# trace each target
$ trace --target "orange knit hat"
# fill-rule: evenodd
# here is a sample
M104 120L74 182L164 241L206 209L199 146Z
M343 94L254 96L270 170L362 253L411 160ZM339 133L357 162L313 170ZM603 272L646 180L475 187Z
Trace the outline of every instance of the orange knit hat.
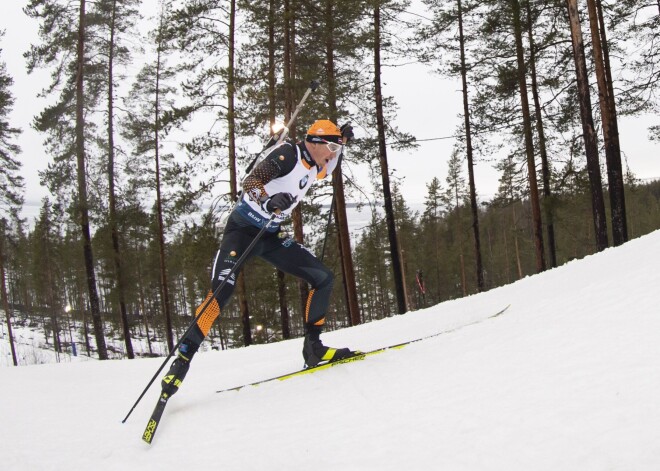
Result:
M307 132L306 140L309 142L316 143L331 142L341 144L342 142L342 138L341 131L338 126L331 121L327 120L317 120L312 125Z

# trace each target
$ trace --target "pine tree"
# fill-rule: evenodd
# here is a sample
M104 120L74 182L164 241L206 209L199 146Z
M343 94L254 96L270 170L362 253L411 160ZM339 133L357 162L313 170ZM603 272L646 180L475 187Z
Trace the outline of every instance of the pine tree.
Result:
M448 170L446 179L447 187L442 199L445 206L449 214L455 218L454 227L454 237L458 242L458 249L461 291L463 296L468 295L467 279L464 255L464 244L462 215L461 214L466 201L466 183L462 173L463 160L456 148L452 153L448 163Z
M404 282L400 260L400 251L397 237L393 211L393 205L390 184L390 178L387 154L384 111L381 70L382 66L381 57L382 26L381 17L381 0L375 0L373 8L374 29L373 33L374 81L375 102L380 164L382 180L383 200L386 215L387 229L389 240L397 303L397 313L404 314L407 310L404 288Z
M660 106L658 102L658 94L660 90L660 49L656 46L660 40L660 2L651 0L621 0L606 5L609 15L609 24L612 28L613 43L619 42L637 45L633 50L628 49L625 54L620 54L619 58L621 62L618 74L623 82L617 91L618 95L617 105L621 108L622 113L630 114L647 113L656 113ZM656 125L650 127L653 136L660 140L660 126ZM599 1L597 5L603 3Z
M467 50L469 41L474 41L472 34L465 30L465 23L469 26L471 22L465 21L470 12L476 7L472 4L459 0L454 2L438 1L427 1L434 14L433 23L429 26L420 30L420 37L428 42L427 49L423 50L422 56L425 60L429 60L429 56L439 56L441 51L448 51L451 55L451 60L445 57L445 61L452 61L450 68L451 72L460 74L462 87L463 103L463 129L464 141L467 163L470 194L470 201L478 291L485 289L484 281L479 224L479 216L474 169L475 161L473 141L472 121L470 107L468 77L468 71L472 66L468 64ZM458 25L458 49L452 39L447 37ZM433 62L437 62L440 58L435 57Z
M18 128L12 127L9 121L9 115L15 101L10 89L13 84L13 78L7 73L6 66L2 58L2 49L0 49L0 268L1 292L6 319L13 364L18 365L11 322L12 312L9 305L6 281L6 270L8 230L9 223L8 218L17 221L19 217L18 213L22 205L23 178L18 174L22 163L16 158L22 149L14 142L21 132ZM0 41L4 35L4 31L0 31Z
M543 242L548 249L551 267L557 267L556 247L553 210L552 205L552 191L550 183L551 177L551 167L548 154L548 143L542 110L537 64L539 53L535 38L536 25L534 20L535 16L541 19L541 13L533 11L530 1L525 1L527 38L529 51L529 59L528 63L529 73L531 79L530 90L532 94L534 106L534 118L538 148L541 161L541 171L543 186L542 190L543 196L542 204L547 233L547 244Z
M91 137L93 126L86 119L85 111L94 106L99 97L98 92L94 87L86 91L85 86L87 76L92 68L87 51L87 25L86 0L71 4L54 0L31 0L25 9L28 16L41 20L39 35L43 43L39 45L32 45L27 54L29 73L37 67L52 68L52 82L48 89L49 93L60 91L56 104L47 107L35 121L37 129L49 135L46 142L52 154L57 156L45 175L52 193L59 193L76 181L76 198L87 280L88 293L99 359L108 359L99 302L90 227L90 204L88 196L87 177L88 151L85 143Z
M593 220L596 243L599 252L608 247L608 241L603 194L597 143L593 119L583 39L577 4L577 0L566 0L568 9L576 72L580 109L587 160L587 165L591 187Z
M614 86L612 82L612 74L609 57L609 49L601 3L594 0L587 0L595 68L597 81L602 122L602 129L605 146L605 151L609 189L613 242L615 246L620 245L628 240L622 165L619 138L616 106L614 96Z
M7 255L8 226L6 218L0 218L0 294L2 297L2 306L5 313L5 317L7 325L7 329L8 339L10 347L12 359L14 366L18 366L18 363L12 326L12 319L13 313L9 303L7 285L6 269L7 263Z
M445 209L442 196L444 192L440 180L435 176L427 185L427 195L425 199L425 210L422 216L421 225L422 236L424 241L422 245L426 248L430 248L431 257L426 257L421 260L429 263L422 263L423 271L426 275L426 285L429 289L429 297L432 302L438 302L444 290L441 273L441 267L444 263L443 254L443 247L441 237L442 223L445 213Z
M138 74L132 87L127 101L130 109L127 119L123 126L122 133L134 146L134 155L139 158L139 170L153 177L141 182L143 192L148 188L155 192L154 208L156 225L157 257L159 264L159 291L161 300L160 305L165 325L164 331L169 350L174 348L174 329L166 253L165 230L166 213L165 198L165 188L176 188L178 183L186 180L187 174L172 165L173 155L163 151L162 141L178 123L173 104L173 95L177 91L172 83L177 73L167 63L168 55L171 51L166 27L169 13L168 4L164 3L158 17L158 26L152 35L155 57L153 61L146 64Z
M100 36L95 40L101 43L96 47L107 54L106 78L107 96L107 164L108 194L108 211L114 266L118 296L120 316L127 356L130 359L134 358L126 304L126 290L125 277L120 246L120 234L118 226L116 181L117 177L116 173L115 114L116 107L115 103L116 95L115 89L116 71L116 65L130 61L128 50L123 44L123 37L135 24L137 13L135 6L135 0L114 0L97 4L94 13L98 15L107 32L105 36Z
M0 49L0 211L3 217L17 219L23 200L22 193L25 179L19 174L22 164L17 158L21 150L15 141L23 130L13 127L8 120L15 101L11 90L14 80L7 72L5 64L2 60L2 49ZM5 33L0 30L0 41Z

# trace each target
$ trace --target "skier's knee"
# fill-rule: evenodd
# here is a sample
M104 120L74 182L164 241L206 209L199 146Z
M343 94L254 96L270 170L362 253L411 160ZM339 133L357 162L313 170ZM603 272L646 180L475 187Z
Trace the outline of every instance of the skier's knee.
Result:
M321 273L317 278L317 280L314 285L314 289L319 290L330 289L331 291L334 281L334 273L325 266Z

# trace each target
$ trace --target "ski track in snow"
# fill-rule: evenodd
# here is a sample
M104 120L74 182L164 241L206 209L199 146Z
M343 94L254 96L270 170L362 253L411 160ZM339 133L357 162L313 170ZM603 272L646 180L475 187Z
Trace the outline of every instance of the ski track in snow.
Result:
M356 362L304 376L220 394L214 391L292 371L302 366L301 339L219 352L198 353L179 393L170 400L152 446L139 439L160 391L156 382L124 425L121 420L161 363L162 358L127 361L86 362L0 368L0 453L2 470L136 469L145 470L214 469L237 470L428 470L654 470L660 469L660 277L656 264L660 258L660 230L629 243L500 288L403 315L323 335L325 344L368 350L442 332L438 336ZM499 317L487 318L510 303L509 309Z

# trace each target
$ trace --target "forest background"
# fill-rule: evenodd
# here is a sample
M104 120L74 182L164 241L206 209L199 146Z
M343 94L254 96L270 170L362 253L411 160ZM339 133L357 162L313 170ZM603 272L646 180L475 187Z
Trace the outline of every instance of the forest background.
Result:
M0 260L5 326L14 364L22 363L15 353L12 327L30 326L43 332L45 342L60 354L72 354L77 342L86 355L104 359L166 354L191 321L208 288L210 264L219 242L218 224L235 199L244 170L270 134L271 125L287 121L312 80L321 82L289 131L292 138L301 137L307 124L323 115L341 124L350 120L357 132L331 185L319 186L287 229L322 258L338 275L328 320L330 329L365 322L493 288L643 235L660 227L660 182L638 179L625 163L626 142L619 143L618 122L630 117L649 118L645 131L654 143L660 138L656 118L660 77L660 1L426 1L420 6L397 1L164 1L146 15L156 5L136 0L83 1L30 0L23 11L40 25L39 35L24 56L30 74L49 74L39 98L44 107L32 125L43 140L48 166L38 174L48 193L34 222L23 217L23 163L37 156L24 154L16 143L22 131L10 122L15 82L4 65L0 71L1 202L2 216ZM307 287L256 260L245 267L236 295L211 332L206 348L227 348L299 336ZM458 84L459 97L415 111L427 123L438 117L437 107L455 105L456 126L430 138L452 143L436 167L409 161L426 177L414 193L389 164L392 152L421 153L425 140L405 119L398 130L396 96L383 96L382 68L403 68L418 63L437 73L438 84ZM346 201L365 208L366 224L351 234ZM495 168L498 189L486 190L475 168ZM412 193L425 195L419 211L410 208Z

